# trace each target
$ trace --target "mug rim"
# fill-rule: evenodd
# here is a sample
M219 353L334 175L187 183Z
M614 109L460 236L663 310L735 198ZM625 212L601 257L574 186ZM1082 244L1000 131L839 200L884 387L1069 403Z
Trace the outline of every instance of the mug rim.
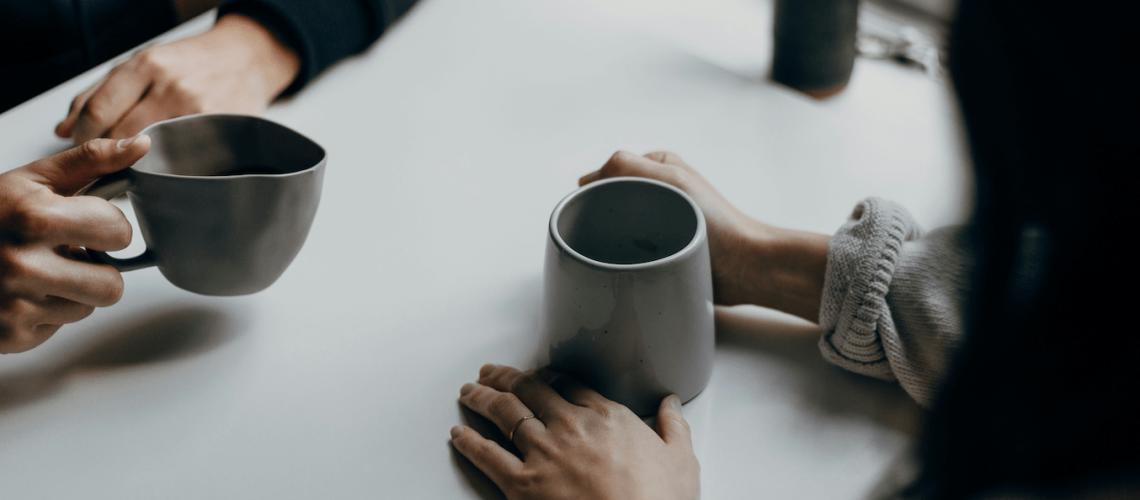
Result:
M582 263L592 267L609 270L634 271L659 267L681 260L697 250L707 238L706 222L702 211L697 203L687 193L667 183L653 179L631 176L619 176L592 182L575 190L566 196L556 205L549 220L548 231L551 239L560 250ZM693 238L680 250L662 258L633 264L619 264L603 262L587 257L569 246L561 236L557 228L557 222L563 210L569 203L589 190L608 184L624 182L637 182L650 184L665 188L681 196L694 211L697 219L697 226Z
M172 118L153 123L142 130L138 134L146 134L153 129L171 123L213 117L251 119L271 124L296 134L319 149L321 153L321 159L313 165L293 172L269 174L243 174L239 176L200 176L153 172L135 169L133 165L127 169L136 176L142 174L159 177L183 179L200 179L206 181L224 181L242 178L281 178L309 173L321 167L327 163L328 153L326 149L317 142L288 126L260 116L235 113L200 113ZM144 157L150 154L149 150Z

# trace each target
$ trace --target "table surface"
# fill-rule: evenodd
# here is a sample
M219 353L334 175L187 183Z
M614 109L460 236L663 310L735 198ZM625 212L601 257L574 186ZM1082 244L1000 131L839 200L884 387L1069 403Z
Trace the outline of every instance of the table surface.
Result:
M0 359L0 481L6 498L495 498L502 494L447 443L450 426L476 420L457 405L458 390L486 362L532 367L544 345L538 331L546 221L555 204L616 150L678 152L746 213L775 224L832 234L862 197L879 195L905 204L926 228L961 221L968 215L970 178L950 85L890 62L859 60L847 91L821 103L765 80L770 60L771 4L765 0L629 1L424 0L365 54L339 63L295 98L274 106L266 115L313 138L331 152L321 205L305 247L282 278L263 293L237 298L203 297L175 288L153 268L126 273L123 301L61 330L40 349ZM758 307L718 308L716 364L708 389L684 407L702 469L703 498L861 498L914 438L922 412L896 385L846 373L820 360L815 325ZM0 116L0 148L6 170L68 147L50 133L74 96L105 72L106 64ZM210 25L203 17L167 37L183 36ZM142 251L139 237L124 254Z

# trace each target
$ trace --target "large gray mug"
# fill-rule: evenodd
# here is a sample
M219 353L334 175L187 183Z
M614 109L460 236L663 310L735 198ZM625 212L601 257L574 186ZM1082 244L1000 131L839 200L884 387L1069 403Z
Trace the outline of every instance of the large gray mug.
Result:
M669 184L641 178L621 177L594 182L573 192L556 205L550 220L544 272L544 329L549 338L550 368L574 375L607 398L622 403L641 416L655 414L663 397L673 393L686 402L702 391L710 378L714 353L714 317L711 270L705 220L699 206L687 195Z
M131 259L120 259L89 249L92 259L126 271L156 266L169 281L180 288L205 295L226 296L249 294L265 289L278 279L301 249L316 214L327 156L319 145L291 129L261 118L241 115L211 114L182 117L157 123L142 131L153 139L150 151L130 168L102 178L83 193L108 199L127 192L147 247L144 253Z

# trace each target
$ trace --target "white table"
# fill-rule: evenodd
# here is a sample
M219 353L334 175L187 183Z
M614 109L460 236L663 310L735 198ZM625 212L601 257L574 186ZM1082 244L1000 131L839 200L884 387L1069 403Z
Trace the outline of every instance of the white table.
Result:
M154 269L126 273L123 301L57 333L47 344L28 353L0 358L0 496L7 498L308 499L497 497L497 490L448 444L448 428L469 418L456 403L459 388L487 361L529 368L544 346L537 330L547 217L558 200L617 149L677 151L745 212L772 223L832 233L859 199L872 194L900 201L927 227L960 221L967 215L970 180L949 85L887 62L859 61L850 88L836 98L820 103L764 80L770 60L770 3L763 0L631 1L425 0L366 54L339 64L295 98L272 108L267 115L321 142L330 153L322 203L306 246L283 277L264 293L238 298L205 298L173 287ZM703 498L860 499L915 435L921 411L895 386L842 372L819 359L816 327L773 311L746 307L718 310L717 359L710 387L685 407L702 467ZM105 71L101 67L0 116L0 159L7 170L66 147L50 133L72 97ZM204 19L172 36L209 26Z

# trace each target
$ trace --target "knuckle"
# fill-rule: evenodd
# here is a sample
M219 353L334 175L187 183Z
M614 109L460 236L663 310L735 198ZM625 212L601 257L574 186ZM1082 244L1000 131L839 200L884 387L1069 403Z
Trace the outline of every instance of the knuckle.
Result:
M205 103L201 94L191 82L185 79L178 78L171 81L167 88L168 93L176 97L179 101L184 111L195 113L202 112L205 107Z
M85 105L82 113L89 121L98 126L104 127L110 124L114 106L110 99L101 94L96 94L89 99Z
M4 317L10 322L17 324L21 323L21 319L29 315L33 310L33 306L28 300L18 297L11 297L4 300L0 301L0 316ZM17 328L14 332L19 333L21 330Z
M530 371L526 372L520 373L514 377L511 385L511 389L514 390L527 387L532 387L537 385L543 383L540 377L534 371Z
M559 422L559 427L562 432L563 438L572 441L579 441L584 439L588 439L589 434L599 426L596 424L597 416L580 416L571 417Z
M635 166L638 157L629 152L623 150L615 152L602 168L601 172L604 177L619 176L623 175Z
M619 150L612 155L606 165L621 165L629 162L633 154L623 150Z
M598 406L598 413L607 420L612 420L625 417L632 413L627 407L618 403L610 401L607 401Z
M511 410L521 403L515 395L510 393L499 393L490 400L488 407L489 411L493 414L506 415L510 414Z
M675 153L668 151L661 151L659 153L662 159L662 163L671 163L671 164L680 162L680 157Z
M106 234L111 250L120 250L129 246L132 240L133 230L128 220L119 212L116 217L109 221Z
M72 159L77 163L87 163L99 161L103 154L103 148L104 140L97 139L93 139L87 141L80 145L72 149Z
M14 202L11 211L4 221L8 228L6 232L16 243L21 244L38 238L52 227L48 222L44 207L29 196L24 196Z
M163 70L162 58L159 52L151 48L147 48L139 51L132 56L130 63L134 65L137 68Z
M24 260L23 255L19 252L7 248L0 252L0 270L2 270L2 274L0 274L0 290L8 291L17 283L31 274L31 270Z
M503 387L506 380L513 372L513 368L506 366L498 365L500 366L495 366L484 374L481 374L481 379L486 381L488 385L496 387Z
M620 165L616 162L611 159L611 161L607 162L600 170L601 177L605 178L615 176L620 174L623 169L623 165Z
M687 432L691 431L690 425L683 417L678 414L669 414L660 418L667 420L667 424L683 429Z
M106 307L117 303L123 297L125 286L121 274L116 271L104 286L100 287L97 291L95 298L97 303L92 305L99 307Z

